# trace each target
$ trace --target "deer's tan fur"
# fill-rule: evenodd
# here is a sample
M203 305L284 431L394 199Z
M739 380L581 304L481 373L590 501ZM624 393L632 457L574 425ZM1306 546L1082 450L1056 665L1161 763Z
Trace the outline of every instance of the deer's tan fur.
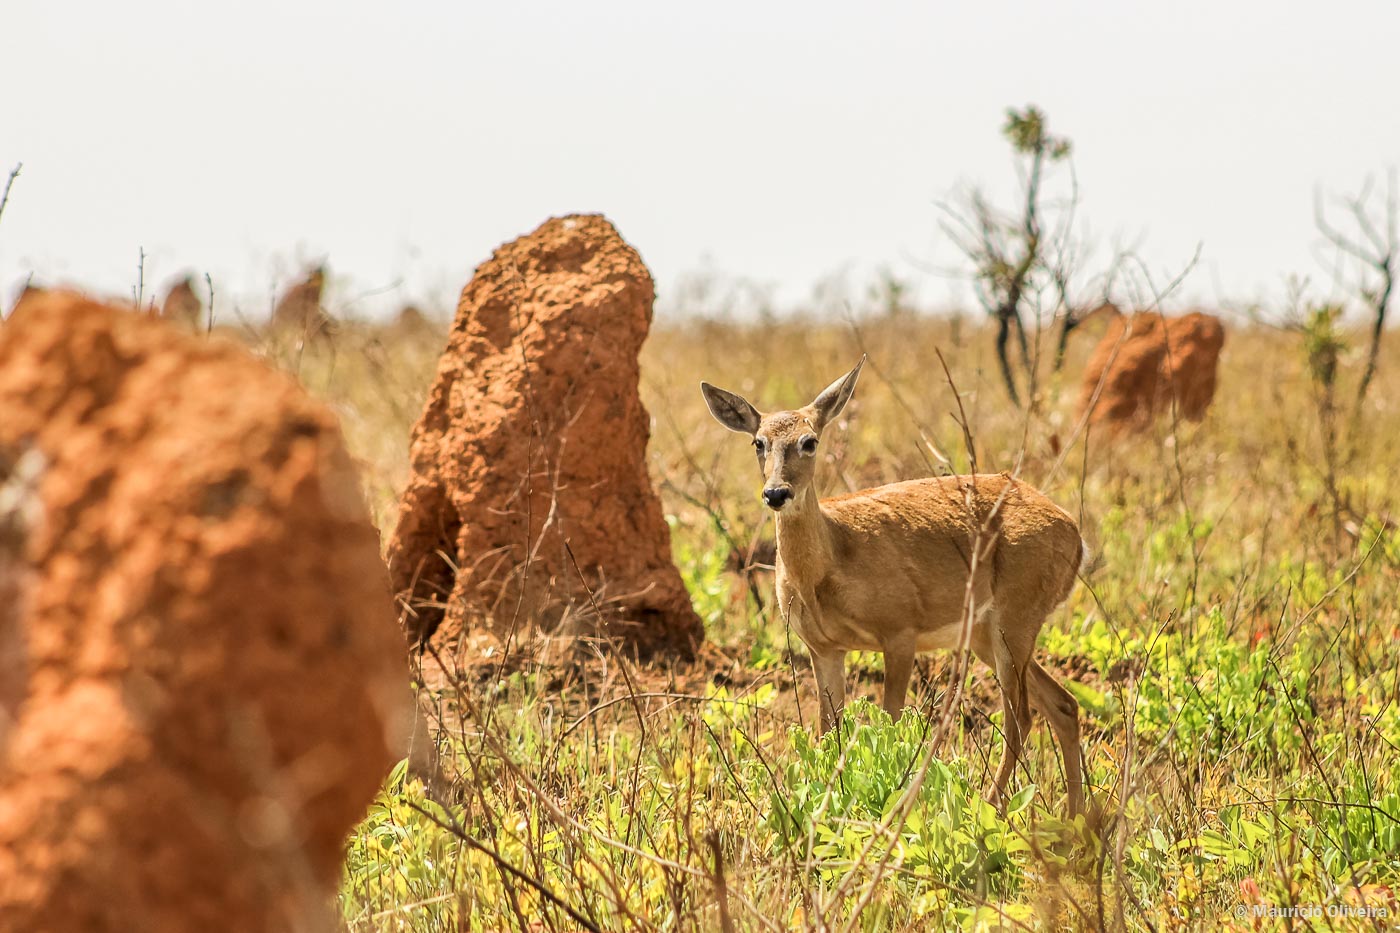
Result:
M802 409L762 414L741 397L704 383L701 388L712 413L726 427L753 436L764 481L763 498L777 513L777 601L785 618L809 648L821 700L821 731L835 724L845 698L845 654L852 650L883 651L886 671L884 707L894 718L902 713L916 651L967 648L995 670L1003 693L1005 754L994 780L993 799L1002 802L1035 707L1048 719L1063 752L1070 810L1077 813L1083 802L1077 703L1034 659L1034 646L1046 618L1071 592L1085 549L1073 518L1031 486L1001 473L904 481L838 497L819 499L812 481L821 434L851 398L861 364Z

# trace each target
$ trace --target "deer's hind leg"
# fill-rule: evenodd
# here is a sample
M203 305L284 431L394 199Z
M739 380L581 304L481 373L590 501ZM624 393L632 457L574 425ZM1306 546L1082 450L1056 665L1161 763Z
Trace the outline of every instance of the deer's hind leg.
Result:
M1007 800L1006 789L1018 763L1031 722L1031 709L1028 690L1029 666L1036 632L1031 632L1031 639L1005 625L999 612L973 631L972 647L977 656L992 667L998 679L1002 693L1004 753L996 773L989 799L1000 809L1004 809Z
M1046 717L1060 746L1065 768L1069 813L1072 817L1083 810L1082 754L1077 701L1065 687L1032 658L1029 665L1028 689L1032 704Z

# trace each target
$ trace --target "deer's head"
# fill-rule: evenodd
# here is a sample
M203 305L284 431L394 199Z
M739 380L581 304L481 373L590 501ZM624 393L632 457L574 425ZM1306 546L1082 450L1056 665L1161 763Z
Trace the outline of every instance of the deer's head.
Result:
M723 425L731 430L751 436L764 481L761 497L770 508L780 512L790 501L799 500L810 486L823 430L834 421L851 397L864 361L863 357L853 369L827 387L808 405L798 409L762 414L742 396L702 382L701 389L710 412Z

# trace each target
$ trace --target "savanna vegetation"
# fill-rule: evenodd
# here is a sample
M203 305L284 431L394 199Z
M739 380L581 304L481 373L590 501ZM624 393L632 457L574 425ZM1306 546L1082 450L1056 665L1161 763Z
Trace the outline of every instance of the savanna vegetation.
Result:
M645 351L642 391L654 418L651 463L672 523L674 553L713 643L697 664L638 663L604 652L564 664L519 657L434 681L451 785L431 792L399 768L349 844L341 901L348 929L981 929L1062 926L1140 929L1254 927L1233 917L1242 904L1397 906L1389 890L1400 878L1400 685L1394 663L1400 552L1392 465L1400 460L1400 373L1381 365L1359 416L1341 403L1358 379L1366 343L1323 308L1291 329L1233 320L1215 408L1201 426L1162 420L1147 434L1115 440L1076 432L1074 373L1095 333L1076 335L1061 373L1044 366L1032 406L1008 403L990 330L878 303L843 322L796 316L752 321L661 319ZM1014 470L1079 516L1096 560L1042 636L1040 657L1079 698L1095 812L1068 823L1054 742L1038 722L1005 817L982 800L999 753L1000 709L988 670L948 656L925 656L916 674L911 713L895 724L870 703L852 703L839 730L813 739L814 694L802 647L769 606L770 579L738 574L733 557L766 532L751 451L709 418L696 387L702 377L776 406L802 403L865 351L872 362L826 454L821 477L831 492L946 471ZM340 410L382 527L392 522L395 492L406 476L406 439L437 357L432 334L401 341L350 328L331 345L267 349ZM877 696L880 658L852 656L854 694ZM1372 929L1371 919L1321 917L1314 926Z
M421 676L440 729L446 786L429 788L399 766L349 844L339 904L347 930L745 930L1387 928L1400 908L1400 689L1395 660L1400 550L1395 464L1400 462L1400 374L1379 288L1361 289L1353 319L1298 285L1288 306L1231 314L1215 406L1199 426L1165 416L1143 433L1114 438L1084 429L1075 410L1079 370L1100 330L1077 316L1091 290L1118 291L1137 307L1172 307L1170 274L1155 281L1128 256L1114 257L1100 277L1085 276L1063 200L1056 215L1043 176L1070 154L1033 110L1010 115L1006 133L1023 167L1025 201L1003 215L975 191L944 208L949 231L964 246L986 315L927 315L908 307L896 282L831 314L728 313L721 299L659 316L643 357L643 397L654 419L650 461L673 531L673 551L710 641L697 662L637 661L597 647L542 659L511 652L468 667L439 662ZM774 408L801 405L866 352L870 358L854 401L823 448L819 479L830 493L945 472L1013 470L1078 517L1095 559L1041 636L1038 657L1079 699L1092 811L1069 821L1056 746L1039 718L1003 814L984 801L1001 747L1001 711L991 673L969 659L937 654L920 659L908 712L897 722L858 698L836 731L814 738L816 700L803 648L771 606L771 574L747 566L771 531L750 449L710 419L697 388L702 378ZM407 439L433 371L442 337L346 326L334 340L301 347L267 338L262 348L340 411L381 528L388 532L407 469ZM850 664L855 697L878 697L880 656L853 655ZM1259 906L1303 909L1292 920L1260 916Z

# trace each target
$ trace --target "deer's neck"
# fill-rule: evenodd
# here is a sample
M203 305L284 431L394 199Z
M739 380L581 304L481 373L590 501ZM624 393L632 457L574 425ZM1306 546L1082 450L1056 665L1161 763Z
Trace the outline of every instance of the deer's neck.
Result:
M832 534L829 520L822 510L814 489L809 486L804 493L776 515L776 546L778 562L784 567L785 574L791 577L816 580L824 575L833 558Z

